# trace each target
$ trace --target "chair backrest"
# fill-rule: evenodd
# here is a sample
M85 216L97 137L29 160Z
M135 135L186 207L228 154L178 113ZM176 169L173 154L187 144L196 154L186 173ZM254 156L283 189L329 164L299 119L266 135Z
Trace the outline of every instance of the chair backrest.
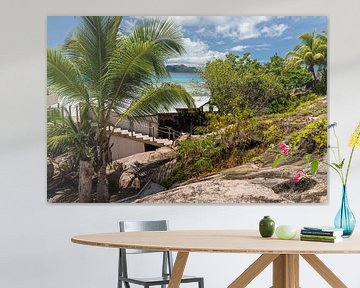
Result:
M171 253L168 251L165 252L157 251L141 250L131 249L119 249L119 270L118 275L128 277L127 266L127 259L126 255L129 254L152 253L159 253L159 252L163 253L162 268L162 275L164 276L172 273L173 261ZM160 220L156 221L119 221L120 228L120 232L127 232L150 231L167 231L169 226L167 220Z
M167 231L168 229L168 221L166 220L157 220L155 221L121 221L119 222L120 228L120 232L131 232L150 231ZM160 251L141 250L131 249L130 249L126 249L126 254L130 254L151 253L155 253Z
M122 232L126 232L147 231L167 231L168 229L168 221L166 220L157 220L153 221L121 221L119 222L120 226L120 231Z

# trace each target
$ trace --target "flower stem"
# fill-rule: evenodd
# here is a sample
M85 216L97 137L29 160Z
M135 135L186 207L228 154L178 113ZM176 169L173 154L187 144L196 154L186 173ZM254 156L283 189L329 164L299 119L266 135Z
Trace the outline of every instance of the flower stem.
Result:
M354 145L351 151L350 157L349 160L347 167L346 175L345 180L345 185L347 184L349 172L352 161L353 156L355 149L356 146Z
M345 185L344 177L343 177L342 173L339 172L342 170L340 170L333 165L333 164L325 162L325 164L329 166L335 170L338 174L339 175L343 185Z
M352 148L352 149L349 160L346 173L345 181L345 185L347 184L349 172L352 161L353 156L356 146L356 145L354 144ZM356 138L356 140L355 143L356 143L357 139L358 140L360 136L360 132L359 132Z
M340 152L340 148L339 139L336 132L335 128L333 128L334 134L336 139L337 145L338 159L338 163L336 164L341 165L342 161L341 153ZM341 166L341 170L340 168L339 171L341 175L341 179L344 185L345 184L347 183L344 180L343 170ZM336 160L336 157L335 158Z
M340 164L342 160L341 160L342 158L341 157L340 150L339 139L336 132L335 128L333 128L334 133L336 140L337 144L338 158L339 163L337 164Z

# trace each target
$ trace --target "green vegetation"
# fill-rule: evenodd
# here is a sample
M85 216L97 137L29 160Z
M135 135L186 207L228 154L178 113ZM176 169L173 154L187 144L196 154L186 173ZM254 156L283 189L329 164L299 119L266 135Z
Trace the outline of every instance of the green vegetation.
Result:
M327 83L326 34L304 33L298 39L303 43L297 46L283 58L276 54L266 63L261 63L246 52L242 57L229 53L224 60L218 59L207 63L202 72L203 77L206 82L211 93L211 104L216 105L219 109L218 113L209 115L209 124L205 127L198 127L194 130L200 135L179 143L177 150L177 164L171 176L163 181L167 188L174 183L204 174L245 163L249 161L263 161L263 155L281 142L288 143L293 153L303 155L310 153L312 158L321 157L326 153L327 141L327 112L326 89ZM303 147L309 142L312 147Z
M84 142L79 145L79 149L84 147L91 146L89 158L97 177L97 202L109 202L109 197L106 170L107 165L111 160L111 148L109 144L111 135L115 127L122 119L154 114L160 109L167 109L177 103L183 103L190 107L193 105L193 99L183 88L177 85L166 83L159 85L153 84L168 78L168 71L165 64L167 59L178 56L184 52L183 37L177 26L170 21L155 19L146 19L132 29L128 34L119 36L119 29L123 17L93 17L81 17L80 23L70 36L64 46L59 49L48 49L47 56L48 86L50 90L59 96L62 101L75 105L80 103L82 108L90 112L83 115L83 120L91 124L95 131L74 125L70 121L70 115L66 125L77 131L71 134L69 128L60 129L53 127L49 124L50 129L49 154L56 155L60 152L59 148L64 139L76 139ZM75 140L67 141L66 148L73 150L72 144ZM112 122L114 115L116 120ZM92 141L86 141L90 137Z
M284 136L284 131L277 125L271 125L270 127L262 132L262 137L264 141L265 142L270 144L279 142Z
M92 150L95 145L95 127L91 126L87 116L89 112L88 107L84 106L81 110L79 123L77 123L66 109L62 110L56 109L48 111L47 148L48 156L53 157L60 156L67 153L76 167L81 159L91 159L92 154Z
M297 46L286 54L285 59L276 54L272 57L269 62L262 64L257 59L252 59L250 53L245 53L242 57L232 54L228 54L224 60L217 60L207 63L203 71L203 77L206 81L212 96L212 104L216 105L219 109L219 113L224 114L232 113L237 109L251 108L256 115L283 112L288 110L293 101L291 97L298 89L301 94L306 94L310 88L317 94L326 94L327 80L327 40L326 33L318 34L314 32L312 34L304 33L298 37L302 44Z
M304 67L298 66L288 66L285 60L277 55L274 55L269 62L263 65L259 62L251 58L248 52L241 57L231 54L227 55L226 60L216 60L207 64L203 72L203 76L207 83L212 97L212 101L219 109L219 113L224 114L232 113L237 109L243 109L248 108L258 115L287 111L287 106L291 104L290 93L292 89L305 86L311 79L311 75Z
M303 155L308 153L299 145L303 138L314 143L314 157L320 157L326 153L327 129L326 114L327 110L326 97L312 94L301 96L296 105L290 107L286 113L269 114L260 116L253 115L248 109L243 112L238 111L234 114L223 115L211 114L209 126L205 127L198 127L197 133L202 134L181 142L177 147L177 162L173 173L161 183L166 187L170 187L172 184L205 174L240 165L249 162L262 162L266 160L261 156L281 142L288 142L293 153ZM312 117L318 120L309 121Z
M288 139L291 146L297 150L302 139L310 139L315 142L317 150L321 152L325 152L327 148L327 121L326 116L315 121L310 123L300 130L295 132L288 136Z
M286 60L291 67L305 66L312 75L313 79L313 87L314 91L318 91L320 93L326 93L326 85L323 83L326 82L327 74L327 38L326 33L318 34L314 32L312 33L304 33L298 38L302 41L302 45L297 45L293 51L289 51L286 55ZM316 75L316 68L318 68L319 76ZM319 80L323 80L319 86L318 84Z
M227 158L228 151L223 143L221 143L213 136L208 136L196 139L190 139L180 142L177 148L177 161L176 166L171 176L163 180L161 184L168 188L175 183L189 178L198 176L201 174L216 170L222 166L220 166L223 159Z
M270 58L270 61L264 64L264 70L268 73L275 75L278 80L284 87L288 95L292 89L302 87L306 85L312 79L310 74L307 70L300 66L289 66L284 58L282 58L276 54Z

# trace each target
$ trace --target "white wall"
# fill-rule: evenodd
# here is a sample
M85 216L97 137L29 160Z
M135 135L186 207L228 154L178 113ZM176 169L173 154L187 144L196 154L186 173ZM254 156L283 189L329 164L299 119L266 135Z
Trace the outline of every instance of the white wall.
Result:
M139 118L138 121L133 121L133 127L131 127L131 123L129 119L127 118L123 119L117 126L118 127L131 131L131 129L137 133L141 133L145 135L150 135L156 137L158 137L158 121L157 116L152 116L150 117ZM114 124L118 121L118 116L114 113L111 117L110 121ZM154 129L151 128L153 127Z
M45 146L46 70L45 54L46 42L46 15L133 14L186 14L216 14L319 15L329 15L330 30L330 120L339 122L339 133L344 145L359 118L360 44L359 36L360 18L360 2L356 0L330 1L326 0L285 0L223 0L218 2L185 0L123 1L118 0L88 1L63 0L59 1L13 1L2 2L0 22L1 31L0 60L0 123L1 127L0 154L0 287L13 288L85 288L116 287L116 250L71 245L70 236L77 234L117 230L117 221L121 219L155 219L166 218L171 221L173 229L199 229L256 228L259 219L264 215L272 215L278 224L287 223L294 225L331 223L339 205L340 197L340 184L334 173L330 173L330 202L325 205L109 205L58 205L46 203L46 150ZM186 272L206 276L206 288L225 288L256 256L192 254ZM360 287L360 279L358 274L360 255L321 256L351 288ZM360 150L356 156L349 189L352 208L360 220ZM301 287L329 287L302 262L301 275ZM266 270L250 287L270 287L270 270ZM147 268L145 263L135 259L137 266L151 273L155 268Z
M115 160L119 159L138 153L145 152L145 144L141 142L133 140L119 136L112 136L110 140L110 145L114 143L114 145L111 150L112 154L112 159Z

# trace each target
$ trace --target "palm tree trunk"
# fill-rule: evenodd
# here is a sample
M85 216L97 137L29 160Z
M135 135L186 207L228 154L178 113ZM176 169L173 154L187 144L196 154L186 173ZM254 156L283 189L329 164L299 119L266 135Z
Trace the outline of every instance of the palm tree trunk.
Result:
M98 173L97 194L97 202L100 203L108 203L109 201L108 183L107 178L106 169L107 165L107 161L109 161L109 139L106 134L105 129L105 128L98 130L98 137L97 141L99 149L99 153L98 158L100 166Z
M312 66L311 65L310 70L311 71L313 78L313 87L314 91L316 91L316 87L317 79L314 67Z
M88 160L80 160L79 177L79 202L82 203L91 203L92 201L92 186L93 166L92 161Z
M100 167L98 179L97 188L97 202L100 203L108 203L109 201L108 182L106 172L106 163L103 163L101 167Z

